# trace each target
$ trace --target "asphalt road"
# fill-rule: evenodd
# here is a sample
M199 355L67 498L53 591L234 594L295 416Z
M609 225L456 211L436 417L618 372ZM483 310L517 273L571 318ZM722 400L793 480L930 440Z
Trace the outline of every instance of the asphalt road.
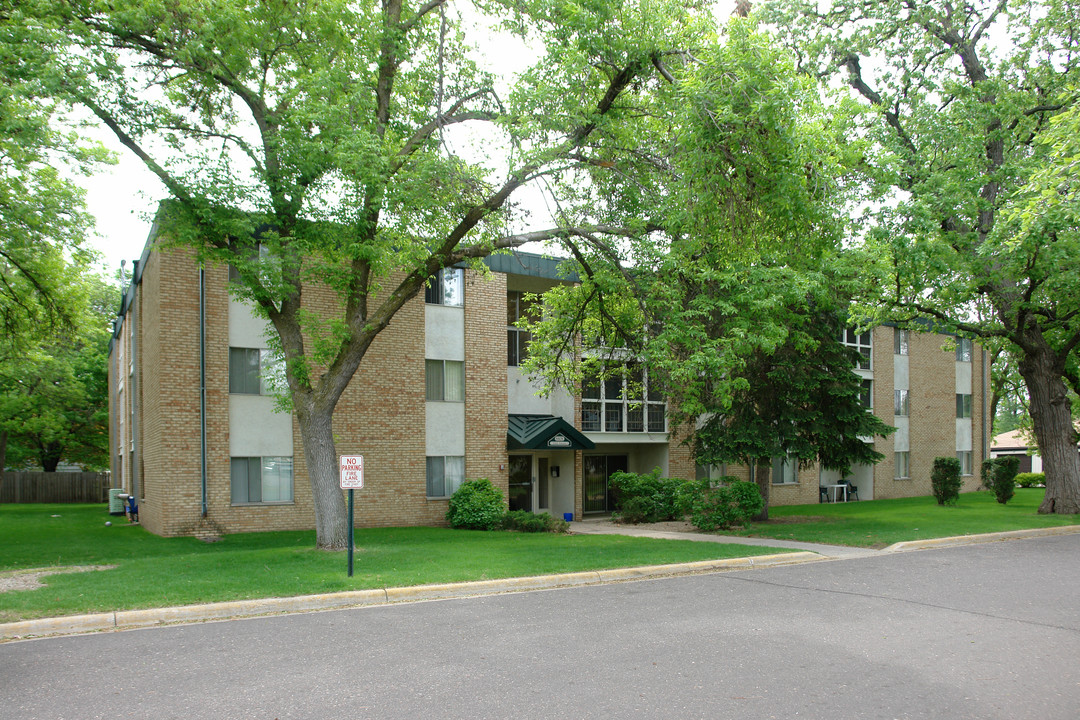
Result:
M689 577L6 643L0 646L0 718L281 718L724 718L946 718L1076 720L1080 710L1080 535L1068 535Z

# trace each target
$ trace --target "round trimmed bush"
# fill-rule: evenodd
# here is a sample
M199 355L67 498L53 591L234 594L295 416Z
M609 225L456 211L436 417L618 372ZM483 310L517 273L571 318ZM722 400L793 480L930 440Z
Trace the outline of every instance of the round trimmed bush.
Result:
M505 513L505 503L501 492L486 478L465 481L451 497L446 517L452 528L490 530L499 526Z

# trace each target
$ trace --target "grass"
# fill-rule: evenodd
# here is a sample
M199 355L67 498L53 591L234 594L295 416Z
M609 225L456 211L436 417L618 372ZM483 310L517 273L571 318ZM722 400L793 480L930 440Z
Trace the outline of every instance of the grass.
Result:
M1017 489L1014 497L1006 506L997 503L992 493L986 491L961 494L959 502L951 506L938 506L933 497L924 497L829 504L772 507L769 511L770 521L766 523L753 523L743 530L733 533L738 535L831 544L879 548L903 541L1046 527L1080 524L1080 515L1038 515L1037 509L1043 498L1044 489Z
M45 588L0 592L0 622L75 614L362 589L488 579L736 557L778 552L769 548L605 535L563 535L465 531L436 528L399 528L356 530L353 578L346 577L346 554L314 550L314 531L235 534L211 545L192 538L160 538L120 518L109 518L105 505L0 505L0 573L19 569L81 565L116 565L112 570L44 576Z

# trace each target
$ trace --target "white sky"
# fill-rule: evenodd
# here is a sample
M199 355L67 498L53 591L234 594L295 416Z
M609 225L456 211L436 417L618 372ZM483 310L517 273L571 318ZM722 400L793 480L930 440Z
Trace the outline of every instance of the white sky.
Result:
M93 136L117 153L118 165L106 167L89 179L78 178L87 189L87 208L96 219L96 230L88 244L102 254L101 266L108 276L113 276L123 260L127 260L127 272L131 271L132 262L140 257L151 227L151 214L156 208L159 201L169 196L163 184L128 150L122 147L112 134L102 129ZM715 0L714 9L718 18L726 18L731 12L736 0ZM498 53L500 69L506 73L506 54ZM489 48L494 44L489 41L480 43L481 47Z

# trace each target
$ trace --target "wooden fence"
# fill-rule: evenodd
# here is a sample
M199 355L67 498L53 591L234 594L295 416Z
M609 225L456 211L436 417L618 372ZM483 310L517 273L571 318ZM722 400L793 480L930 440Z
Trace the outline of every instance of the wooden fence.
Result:
M111 486L111 473L81 472L2 472L0 476L0 503L97 503L108 502L108 491Z

